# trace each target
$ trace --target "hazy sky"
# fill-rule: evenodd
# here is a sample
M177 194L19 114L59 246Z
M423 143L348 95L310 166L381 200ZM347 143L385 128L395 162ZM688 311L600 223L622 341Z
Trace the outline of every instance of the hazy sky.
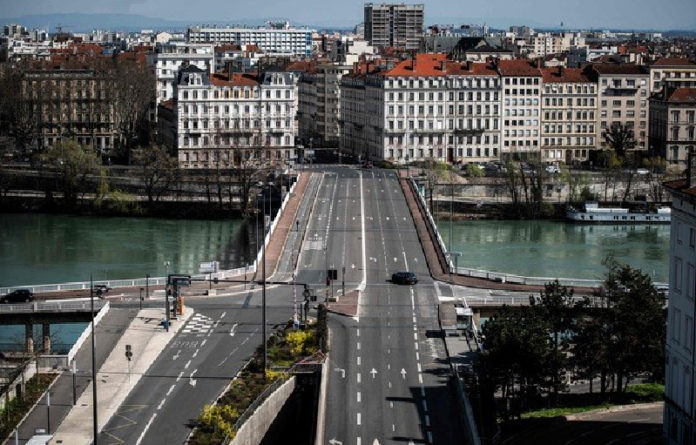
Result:
M685 28L696 29L696 0L486 0L482 1L462 0L425 0L426 23L459 23L463 20L500 26L526 23L538 26L557 26L563 21L566 27L659 28ZM161 18L196 22L249 19L272 17L285 18L297 23L325 25L353 25L362 21L363 1L298 0L107 0L0 0L0 17L14 17L31 14L84 12L89 13L104 13L112 12L141 14Z

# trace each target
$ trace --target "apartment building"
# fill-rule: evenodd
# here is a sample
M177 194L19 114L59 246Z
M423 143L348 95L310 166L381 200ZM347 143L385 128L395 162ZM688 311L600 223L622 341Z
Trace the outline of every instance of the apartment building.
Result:
M669 268L670 273L668 303L665 364L665 400L663 416L663 437L667 444L683 444L692 443L696 427L695 396L694 387L696 360L694 349L696 307L694 306L696 253L696 159L693 154L689 158L690 167L687 172L687 178L669 182L665 186L672 198Z
M650 77L651 93L660 93L665 86L667 89L682 88L696 88L696 61L686 58L668 57L659 59L650 66Z
M534 63L526 60L503 60L498 63L497 68L502 80L502 144L501 149L503 158L530 159L539 159L540 155L541 119L540 120L541 105L542 75L539 62Z
M578 33L563 33L559 34L549 33L540 33L530 38L529 47L532 56L537 57L545 57L552 54L557 54L569 51L570 49L574 49L586 47L585 38Z
M271 165L280 165L294 157L294 150L296 131L295 81L293 72L264 72L260 77L248 74L212 74L193 65L180 70L177 81L175 106L177 118L176 135L179 165L183 168L200 168L227 167L239 164L241 156L257 158Z
M593 74L597 79L599 91L598 97L599 103L599 111L597 135L600 149L610 149L604 138L603 134L613 125L623 125L633 129L636 142L635 150L646 150L648 146L648 120L649 74L645 67L631 64L609 63L602 63L592 65Z
M113 105L114 78L112 73L86 69L46 69L27 71L22 80L22 94L29 107L34 110L31 124L35 130L35 145L40 149L50 146L64 138L74 139L81 145L101 151L112 149L116 145L118 136Z
M232 43L239 45L257 45L260 50L266 54L274 56L283 55L293 55L305 57L312 57L312 30L286 27L274 28L215 27L190 27L187 31L187 41L191 43L225 44Z
M174 98L174 92L178 77L178 72L182 67L191 66L195 66L210 73L214 72L215 66L215 57L214 46L211 44L192 44L180 42L174 42L170 43L157 45L156 50L156 78L157 84L156 91L158 103Z
M649 135L651 153L664 157L670 165L683 169L687 167L688 154L695 152L696 144L696 88L678 88L674 89L666 88L658 95L654 95L650 100L650 127Z
M424 4L386 3L379 4L367 3L364 6L364 25L365 39L372 45L376 47L393 47L408 50L418 50L423 33L424 27Z
M341 98L342 120L341 147L365 158L384 159L399 163L429 159L458 163L499 159L501 125L500 80L494 67L483 63L460 63L447 60L445 54L417 54L415 58L403 61L392 68L377 72L358 67L351 73L343 76L341 84Z
M560 67L542 69L543 83L541 98L541 160L547 162L564 162L569 163L587 160L590 152L597 148L596 124L598 91L596 82L582 69L573 69Z

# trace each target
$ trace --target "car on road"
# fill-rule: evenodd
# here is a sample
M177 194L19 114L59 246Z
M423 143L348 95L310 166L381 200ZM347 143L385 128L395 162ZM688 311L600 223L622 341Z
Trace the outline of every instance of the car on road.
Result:
M29 302L34 300L34 293L27 289L18 289L0 298L0 303L5 304L20 303Z
M104 284L95 284L93 287L94 292L98 295L100 295L108 293L112 288Z
M552 174L557 174L561 171L559 166L554 164L551 164L547 166L545 170L549 173Z
M392 275L392 283L397 284L403 284L408 285L417 284L418 280L416 274L411 272L403 271L401 272L397 272Z

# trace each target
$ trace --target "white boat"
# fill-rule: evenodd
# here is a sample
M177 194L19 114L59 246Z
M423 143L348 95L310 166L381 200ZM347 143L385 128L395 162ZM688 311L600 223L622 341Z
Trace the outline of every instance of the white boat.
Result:
M646 212L634 211L624 208L600 208L596 202L586 202L582 211L569 206L566 212L566 217L569 221L584 223L623 224L631 224L635 223L646 224L657 224L670 223L671 219L671 208L667 207L660 207L654 212Z

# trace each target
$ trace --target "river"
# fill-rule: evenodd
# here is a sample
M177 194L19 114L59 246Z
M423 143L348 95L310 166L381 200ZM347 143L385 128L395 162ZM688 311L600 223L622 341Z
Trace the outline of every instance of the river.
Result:
M641 269L659 282L668 282L670 225L585 225L547 221L499 221L479 220L475 221L460 221L452 223L452 250L463 254L458 260L458 266L529 276L602 279L607 269L602 265L602 260L611 254L619 261ZM450 222L440 220L438 226L445 245L449 246Z
M254 231L241 220L187 220L148 218L73 216L29 213L25 214L0 214L0 286L58 283L76 281L88 281L91 274L95 280L116 279L143 277L148 273L152 276L164 276L167 271L165 260L170 262L169 272L196 274L200 263L215 260L220 261L222 268L235 268L253 262L256 241Z

